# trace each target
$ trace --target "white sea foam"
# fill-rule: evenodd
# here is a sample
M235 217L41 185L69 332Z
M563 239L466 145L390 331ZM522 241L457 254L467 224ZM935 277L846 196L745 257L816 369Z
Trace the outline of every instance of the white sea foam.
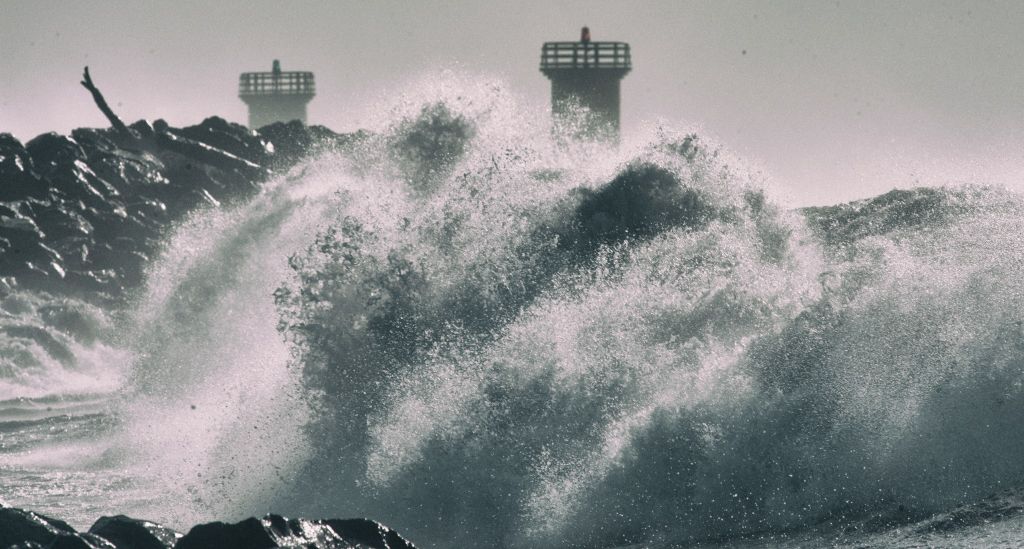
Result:
M71 364L129 363L93 378L125 385L120 427L104 450L159 496L145 515L177 524L239 517L269 510L312 516L371 516L399 529L425 547L607 545L785 531L827 521L854 521L895 510L918 517L977 498L1024 477L1020 415L1024 402L1024 302L1023 201L993 189L919 189L828 209L793 212L773 198L762 177L712 143L656 124L612 147L568 142L547 132L542 111L522 105L499 84L447 73L426 78L384 109L372 132L348 148L311 159L247 204L230 210L199 212L176 231L148 274L147 290L133 307L122 358ZM71 349L77 358L118 348L100 339Z

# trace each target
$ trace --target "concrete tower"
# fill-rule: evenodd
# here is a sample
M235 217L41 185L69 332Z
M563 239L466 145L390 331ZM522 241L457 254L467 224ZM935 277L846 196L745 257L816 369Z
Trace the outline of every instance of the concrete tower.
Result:
M589 28L583 27L580 40L576 42L546 42L542 49L540 71L551 80L552 109L556 128L569 131L582 138L618 142L620 122L620 82L631 69L630 47L625 42L591 42ZM583 108L584 115L581 120L573 114L580 111L579 107Z
M315 95L314 77L312 72L282 72L279 61L274 59L271 72L255 72L241 73L239 81L239 96L249 107L249 127L255 129L274 122L287 122L293 120L299 120L306 124L306 106Z

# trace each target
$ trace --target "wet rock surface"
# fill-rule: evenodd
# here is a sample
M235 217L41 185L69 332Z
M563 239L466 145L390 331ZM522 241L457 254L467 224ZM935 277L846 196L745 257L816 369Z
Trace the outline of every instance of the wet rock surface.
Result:
M89 532L108 541L119 549L162 549L174 546L183 535L160 524L119 515L111 517L101 517L90 527Z
M154 124L142 120L131 125L132 137L109 129L76 129L69 135L45 133L24 144L10 134L0 133L0 289L18 286L55 293L84 295L115 302L142 281L145 264L158 253L162 236L179 220L198 208L224 208L258 193L269 177L285 172L305 156L351 144L360 136L337 134L324 127L277 123L256 132L214 116L193 127L175 128L158 119Z
M250 518L234 524L212 522L195 526L185 535L155 523L123 516L102 517L86 532L78 532L62 521L16 508L0 506L0 549L245 549L278 548L329 549L415 549L414 545L386 526L368 519L292 519L272 514L259 518Z
M93 534L77 532L65 522L29 511L0 505L0 548L21 549L39 548L54 549L115 549L115 546L108 541Z

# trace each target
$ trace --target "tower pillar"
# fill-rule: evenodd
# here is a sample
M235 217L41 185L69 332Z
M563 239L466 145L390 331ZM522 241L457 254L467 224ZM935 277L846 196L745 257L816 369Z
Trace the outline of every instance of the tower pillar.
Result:
M546 42L542 49L540 71L550 79L553 120L556 130L584 139L617 142L619 138L621 102L620 82L632 68L629 44L622 42L591 42L588 28L584 27L579 42Z
M253 72L241 73L239 81L239 98L248 105L249 113L249 127L255 129L276 122L285 122L296 120L307 123L307 105L315 95L315 80L312 72L282 71L278 60L274 60L271 72Z

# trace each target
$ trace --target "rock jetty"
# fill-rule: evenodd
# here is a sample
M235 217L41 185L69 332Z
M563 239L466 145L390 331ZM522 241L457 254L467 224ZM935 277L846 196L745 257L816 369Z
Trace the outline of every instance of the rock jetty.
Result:
M76 129L69 135L45 133L24 144L10 134L0 132L0 291L18 285L55 293L78 293L114 302L142 281L145 266L158 251L162 236L174 223L200 207L227 207L254 195L271 176L281 174L306 157L317 152L351 146L364 134L337 134L321 126L305 126L301 122L277 123L255 131L214 116L193 127L175 128L160 120L130 124L128 132L105 129Z
M414 545L386 526L368 519L291 519L271 513L261 518L249 518L234 524L215 522L196 525L184 534L152 522L122 516L102 517L85 532L77 531L65 522L32 512L0 504L0 549L269 549L276 548L307 549L415 549Z

